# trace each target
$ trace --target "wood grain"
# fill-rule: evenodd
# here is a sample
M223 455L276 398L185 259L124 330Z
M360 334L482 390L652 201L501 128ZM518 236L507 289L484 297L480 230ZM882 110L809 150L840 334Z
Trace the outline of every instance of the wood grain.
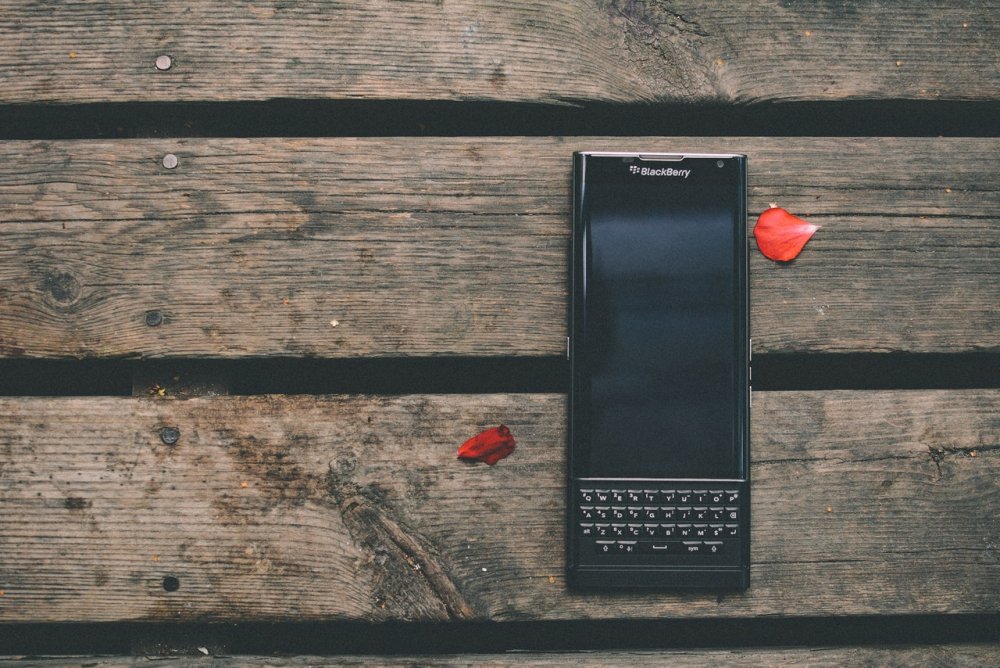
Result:
M761 257L750 238L752 327L756 352L956 352L1000 350L1000 187L1000 139L668 138L340 138L8 142L0 144L0 357L495 356L561 355L565 349L571 151L586 149L744 151L750 156L750 224L773 201L823 226L797 261L779 265ZM166 152L180 156L175 170L160 165ZM145 324L150 310L163 314L158 327Z
M118 398L0 398L0 622L140 620L519 620L866 615L932 613L996 613L1000 605L1000 390L962 391L858 391L761 393L755 398L753 419L752 584L746 594L706 595L631 594L627 596L570 593L563 580L565 396L556 395L267 396L182 399ZM495 467L458 462L455 448L470 435L502 422L512 427L519 449ZM176 445L165 445L159 431L172 425L181 431ZM165 577L177 577L178 590L165 591Z
M372 0L332 4L316 0L167 3L110 5L100 0L52 4L9 0L0 19L0 103L137 101L256 100L275 98L472 100L557 103L599 102L733 102L866 99L997 100L999 26L997 3L966 0L931 6L923 2L867 3L754 2L681 0L668 3L617 0L540 2L536 0L400 2ZM173 57L172 69L158 72L153 63L161 54Z
M606 666L677 666L681 668L715 665L764 666L793 666L807 668L841 668L845 666L883 666L888 668L918 666L933 668L980 668L1000 663L1000 647L994 644L950 644L891 647L838 647L699 650L568 652L520 652L489 654L391 656L358 655L277 657L273 656L153 657L64 656L60 657L0 657L0 667L37 666L54 668L58 666L96 668L118 668L153 665L174 668L206 666L274 666L278 667L321 666L479 666L485 668L508 666L544 667L553 666L572 666L602 668Z

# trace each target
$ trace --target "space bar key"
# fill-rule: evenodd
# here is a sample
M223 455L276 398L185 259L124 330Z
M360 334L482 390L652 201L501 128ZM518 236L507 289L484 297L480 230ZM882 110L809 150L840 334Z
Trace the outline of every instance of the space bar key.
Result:
M642 552L648 554L669 554L673 555L685 553L684 544L678 541L659 541L657 542L643 542L639 544L642 546Z

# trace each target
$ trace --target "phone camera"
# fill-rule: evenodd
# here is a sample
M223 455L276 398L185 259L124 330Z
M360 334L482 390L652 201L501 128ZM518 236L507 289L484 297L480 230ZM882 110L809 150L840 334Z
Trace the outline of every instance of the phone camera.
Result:
M718 160L716 163L717 167L720 168L724 167L725 164L723 160Z

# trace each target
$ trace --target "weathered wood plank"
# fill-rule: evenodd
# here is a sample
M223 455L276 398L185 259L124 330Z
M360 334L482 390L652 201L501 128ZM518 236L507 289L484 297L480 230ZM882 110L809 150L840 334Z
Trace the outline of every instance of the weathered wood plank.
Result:
M213 356L559 355L565 349L571 152L577 149L744 151L750 155L750 218L774 201L824 226L797 261L783 266L764 259L751 243L752 326L756 352L1000 351L1000 186L1000 139L662 138L395 138L391 139L138 140L103 142L11 142L0 144L0 357ZM160 161L168 151L180 156L177 168L165 170ZM150 310L163 314L153 327L145 321Z
M565 397L560 395L266 396L161 400L133 398L0 399L0 590L0 621L205 620L383 620L719 617L997 612L1000 605L1000 390L761 393L754 403L752 585L746 594L613 596L569 593L563 579ZM454 450L468 436L503 421L519 440L518 451L495 467L458 462ZM163 427L180 429L174 446L160 440Z
M598 2L476 1L401 3L382 0L332 4L319 1L217 3L199 0L181 5L109 4L96 0L51 5L22 0L9 0L0 16L0 103L133 101L256 100L275 98L479 100L546 102L730 102L850 99L997 99L999 8L992 2L858 4L754 1L700 3L692 0L664 3L603 0ZM160 55L172 56L172 68L160 72L153 64Z
M713 665L766 666L792 666L814 668L854 666L978 668L1000 664L1000 647L993 644L959 644L888 647L837 647L698 650L570 652L519 652L491 654L384 656L363 655L275 657L271 656L155 657L66 656L62 657L0 657L0 667L16 667L31 664L46 668L65 667L112 668L155 665L175 668L211 665L219 667L234 666L479 666L486 668L505 666L573 666L602 668L606 666L660 666L697 667Z

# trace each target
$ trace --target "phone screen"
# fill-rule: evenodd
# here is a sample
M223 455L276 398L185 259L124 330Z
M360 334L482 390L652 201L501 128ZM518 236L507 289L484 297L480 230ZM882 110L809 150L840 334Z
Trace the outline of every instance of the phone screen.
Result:
M739 478L744 474L741 440L745 377L741 370L746 342L743 171L739 159L693 158L665 162L616 157L588 157L581 203L584 260L576 269L584 303L576 305L574 335L578 353L574 378L573 472L576 477L663 478Z

